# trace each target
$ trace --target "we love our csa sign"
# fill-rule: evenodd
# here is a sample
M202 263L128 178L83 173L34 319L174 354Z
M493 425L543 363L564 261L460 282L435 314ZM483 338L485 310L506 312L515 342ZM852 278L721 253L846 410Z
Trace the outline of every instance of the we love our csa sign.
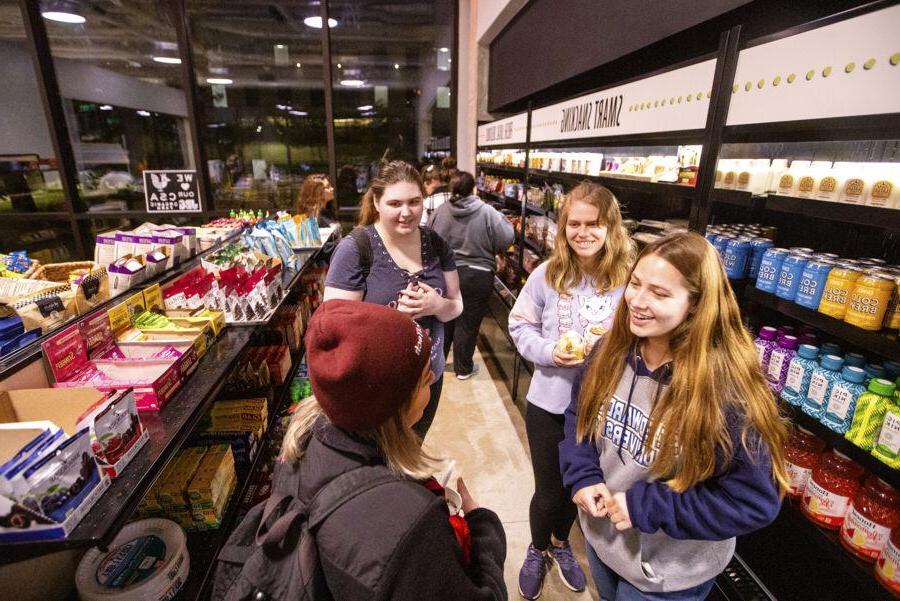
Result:
M201 208L198 179L195 170L144 170L143 179L147 211L151 213L182 213L201 212Z

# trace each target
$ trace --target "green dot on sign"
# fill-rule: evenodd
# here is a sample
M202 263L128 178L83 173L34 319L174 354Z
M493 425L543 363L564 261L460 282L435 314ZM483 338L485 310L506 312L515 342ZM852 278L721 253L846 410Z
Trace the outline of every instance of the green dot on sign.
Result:
M691 102L693 97L689 93L686 98L688 102Z
M696 96L696 100L699 101L702 99L703 95L703 93L702 92L698 92Z
M667 101L664 97L661 101L661 105L664 106L666 105Z
M781 76L776 76L773 80L772 84L777 87L778 86L780 85L781 81Z
M758 89L762 89L764 87L765 83L766 82L762 79L760 79L757 83L757 85Z
M737 93L739 89L739 85L738 84L734 84L733 89L733 94L735 94Z
M669 99L669 104L675 104L675 98L674 96Z
M845 73L851 73L856 67L856 66L855 62L849 62L845 67Z
M890 64L893 66L897 66L900 62L900 52L896 53L894 53L889 59Z
M792 73L788 75L787 79L788 83L792 83L794 82L796 78L796 74Z
M822 74L823 77L828 77L830 76L832 72L832 66L828 66L823 69Z
M659 106L659 101L657 100L655 101L654 102L654 106L655 108Z
M678 103L681 103L683 98L684 97L680 96L678 98Z
M707 99L710 99L711 97L711 90L708 90L706 94Z
M863 66L865 70L870 70L874 67L876 63L876 59L875 58L871 58L867 60L866 60Z
M744 87L745 91L749 92L752 88L752 82L748 82L750 81L746 82Z
M805 78L806 78L807 81L809 81L813 79L815 75L815 70L809 70L806 74Z

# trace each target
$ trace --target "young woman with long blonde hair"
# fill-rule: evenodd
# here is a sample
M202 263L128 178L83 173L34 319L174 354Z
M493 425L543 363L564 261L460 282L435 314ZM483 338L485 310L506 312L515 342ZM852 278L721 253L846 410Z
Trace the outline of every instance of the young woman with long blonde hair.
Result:
M519 575L519 592L526 600L540 597L547 568L555 565L564 584L574 591L584 590L586 579L568 544L568 536L576 515L576 508L560 478L558 445L564 436L563 414L569 402L578 367L585 357L584 339L589 346L605 334L621 298L633 255L632 243L624 227L618 202L609 190L597 184L585 182L575 187L565 198L559 217L559 227L550 259L533 270L519 295L509 317L509 330L520 354L536 366L527 396L526 425L535 482L535 491L530 504L529 519L532 539Z
M759 368L753 341L741 322L739 309L716 250L698 233L673 233L645 247L631 273L610 333L584 368L566 413L566 437L560 448L563 477L578 507L592 572L603 600L674 599L685 601L705 599L715 578L732 559L736 537L769 524L778 514L786 483L782 449L789 433Z

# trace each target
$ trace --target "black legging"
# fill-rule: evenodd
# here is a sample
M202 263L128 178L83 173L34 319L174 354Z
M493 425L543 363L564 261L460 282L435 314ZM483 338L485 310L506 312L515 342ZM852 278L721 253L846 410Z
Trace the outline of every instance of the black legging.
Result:
M558 446L564 437L564 415L551 413L528 402L526 411L525 422L531 457L535 483L535 491L530 504L529 518L533 546L542 551L549 547L551 534L559 541L566 541L577 513L577 509L563 484L559 463L559 453Z
M423 439L424 439L434 419L438 406L442 390L443 376L431 384L430 389L430 396L428 404L424 410L422 418L413 426L413 430Z

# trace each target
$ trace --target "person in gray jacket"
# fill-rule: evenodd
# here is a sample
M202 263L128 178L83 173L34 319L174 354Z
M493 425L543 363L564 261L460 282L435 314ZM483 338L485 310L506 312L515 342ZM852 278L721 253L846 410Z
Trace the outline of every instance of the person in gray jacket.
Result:
M488 299L493 286L495 267L495 255L513 243L515 235L512 224L498 211L485 203L474 193L475 181L471 173L460 171L450 182L451 200L441 205L430 217L429 226L445 240L455 253L464 308L462 313L455 321L445 324L444 353L448 354L452 344L454 355L454 370L458 379L465 381L477 372L473 357L480 325L487 308Z

